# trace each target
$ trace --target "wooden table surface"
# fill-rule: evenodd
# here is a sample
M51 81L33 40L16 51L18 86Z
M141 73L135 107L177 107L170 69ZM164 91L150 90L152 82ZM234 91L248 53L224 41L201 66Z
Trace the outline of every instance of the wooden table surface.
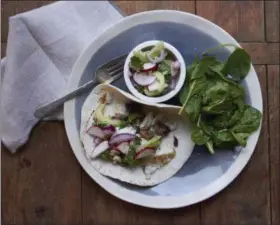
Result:
M63 123L59 122L42 122L33 129L29 142L16 154L12 155L2 145L2 158L1 162L2 176L2 224L9 225L73 224L128 225L188 224L192 225L225 224L229 225L244 224L275 225L279 224L280 205L280 198L279 194L280 186L279 119L279 19L279 1L197 1L119 1L115 3L128 15L143 11L155 9L174 9L194 13L204 17L214 22L223 28L236 38L251 55L261 83L264 105L264 113L262 130L256 151L249 163L239 177L228 187L223 191L205 202L181 209L164 211L147 209L124 202L110 195L95 183L81 168L72 151L68 142ZM1 6L2 18L2 56L4 56L8 30L8 17L15 14L50 3L50 1L4 1Z

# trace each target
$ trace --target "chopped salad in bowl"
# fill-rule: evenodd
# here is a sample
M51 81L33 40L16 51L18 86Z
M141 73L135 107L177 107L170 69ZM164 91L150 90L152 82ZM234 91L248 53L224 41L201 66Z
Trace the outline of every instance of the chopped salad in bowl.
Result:
M147 102L157 103L166 101L175 96L183 86L186 74L186 67L182 56L176 48L166 42L160 41L147 41L135 47L127 57L124 67L124 76L127 87L137 98Z

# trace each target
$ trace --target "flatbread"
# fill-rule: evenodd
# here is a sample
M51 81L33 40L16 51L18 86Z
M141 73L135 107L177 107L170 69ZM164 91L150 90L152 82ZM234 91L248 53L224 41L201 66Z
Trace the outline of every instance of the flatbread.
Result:
M187 119L180 116L178 114L179 107L160 104L149 104L145 103L131 95L113 86L106 84L100 84L90 93L82 108L82 113L80 135L81 141L84 147L87 158L92 167L102 174L106 176L120 180L129 183L141 186L152 186L163 182L176 174L189 158L195 145L191 139L191 127ZM176 129L163 139L159 149L155 155L160 155L169 152L174 148L173 144L174 136L178 139L178 146L176 149L176 155L169 163L157 169L153 166L146 167L146 170L156 170L149 178L144 172L144 167L129 168L123 167L103 160L98 158L92 159L89 157L94 148L94 142L92 137L85 132L92 124L93 111L97 108L101 91L111 92L113 97L125 101L130 101L137 102L143 105L143 111L148 112L152 111L156 113L163 113L170 121L174 121L177 125Z

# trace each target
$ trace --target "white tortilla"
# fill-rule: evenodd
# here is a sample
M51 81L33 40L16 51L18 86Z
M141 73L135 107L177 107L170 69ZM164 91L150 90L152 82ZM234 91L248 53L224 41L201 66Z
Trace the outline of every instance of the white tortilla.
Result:
M86 155L90 164L99 172L104 175L113 178L129 183L141 186L152 186L163 182L176 174L189 158L194 148L194 144L191 139L191 127L187 120L178 115L179 107L175 106L170 106L162 104L149 104L145 103L131 95L113 86L106 84L100 84L92 91L86 100L82 108L81 119L80 137L84 147ZM94 148L93 138L85 132L91 126L93 113L99 103L100 93L103 91L107 91L113 93L112 97L125 101L130 101L137 102L143 105L143 111L147 112L152 111L156 113L163 113L170 121L174 121L177 125L176 129L163 139L159 149L155 155L159 155L171 152L174 147L173 144L174 136L176 136L178 140L178 147L175 148L176 156L167 164L156 170L149 179L147 177L143 170L143 167L131 168L122 167L98 158L92 159L89 157Z

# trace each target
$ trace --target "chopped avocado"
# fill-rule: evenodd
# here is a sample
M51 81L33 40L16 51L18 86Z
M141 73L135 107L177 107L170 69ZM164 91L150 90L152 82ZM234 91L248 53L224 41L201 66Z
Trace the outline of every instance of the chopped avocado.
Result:
M153 49L151 49L150 54L151 57L154 58L159 57L161 52L161 51L165 49L164 47L164 43L161 41L159 42L155 45Z
M165 87L165 78L163 74L161 72L157 71L153 73L156 77L159 82L159 84L158 89L154 91L150 91L146 88L144 89L144 93L148 96L155 96L159 95L164 91Z
M120 127L124 126L125 122L125 121L117 119L111 119L111 118L104 115L104 112L105 104L100 104L95 111L94 115L94 119L95 119L97 123L108 124L106 125L111 125L115 126Z
M140 148L155 148L159 146L161 142L161 137L159 136L155 136L151 139Z

